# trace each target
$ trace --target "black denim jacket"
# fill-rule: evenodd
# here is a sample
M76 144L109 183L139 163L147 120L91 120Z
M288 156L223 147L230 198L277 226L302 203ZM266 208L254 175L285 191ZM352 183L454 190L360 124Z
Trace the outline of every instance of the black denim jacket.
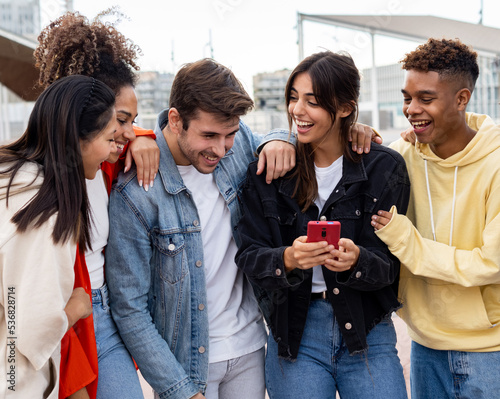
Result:
M410 184L404 160L397 152L373 143L370 153L362 156L361 162L356 163L343 158L343 176L321 211L321 216L341 222L341 237L350 238L361 249L357 264L352 270L339 273L322 268L327 288L328 299L331 303L349 353L363 352L367 348L366 335L380 321L400 306L397 297L400 263L389 251L386 245L376 236L370 223L372 215L379 210L388 210L395 204L399 213L406 213L409 199ZM308 220L318 220L319 209L313 204L304 214L292 196L296 180L290 177L292 171L286 176L266 185L265 174L256 176L256 162L249 166L246 183L241 197L243 204L244 214L237 228L242 242L236 257L237 266L243 270L253 284L260 307L278 345L278 356L289 359L296 359L306 320L312 285L312 270L296 269L289 273L285 272L283 254L286 247L291 246L296 237L306 235Z

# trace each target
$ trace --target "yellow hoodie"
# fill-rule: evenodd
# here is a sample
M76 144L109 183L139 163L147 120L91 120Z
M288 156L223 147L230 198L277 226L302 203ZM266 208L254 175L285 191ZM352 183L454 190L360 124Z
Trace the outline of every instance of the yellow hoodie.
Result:
M428 145L418 143L414 146L401 140L394 143L390 146L402 154L406 162L411 182L411 194L407 216L399 215L396 209L392 208L393 217L389 224L376 233L388 245L391 252L399 258L402 264L399 295L404 307L398 312L408 325L411 338L420 344L433 349L487 352L500 350L500 128L488 116L468 114L467 123L478 132L468 145L461 151L446 159L441 159L432 152Z

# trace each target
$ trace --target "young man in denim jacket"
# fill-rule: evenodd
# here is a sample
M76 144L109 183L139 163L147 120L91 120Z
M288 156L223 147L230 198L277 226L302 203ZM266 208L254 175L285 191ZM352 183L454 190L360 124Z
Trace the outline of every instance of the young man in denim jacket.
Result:
M262 136L254 135L240 119L253 105L252 100L229 69L211 60L207 59L183 66L173 82L169 110L160 113L155 131L161 155L159 173L146 193L134 181L136 177L135 169L120 176L110 198L110 217L113 221L106 251L106 275L110 291L111 308L121 336L143 375L160 398L196 399L206 397L263 399L265 394L264 371L264 349L266 333L251 287L234 263L238 236L235 227L241 216L238 195L245 178L247 168L262 141ZM272 141L261 150L259 174L263 172L267 161L267 174L269 181L283 174L295 165L295 147L288 142L289 132L284 130L268 134L264 142Z

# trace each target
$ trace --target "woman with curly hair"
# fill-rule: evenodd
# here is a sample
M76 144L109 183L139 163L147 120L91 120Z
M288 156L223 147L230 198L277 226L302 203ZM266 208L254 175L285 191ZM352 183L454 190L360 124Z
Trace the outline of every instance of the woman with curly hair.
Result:
M79 252L75 266L76 282L92 293L93 317L80 322L73 330L69 331L63 342L61 368L60 398L72 397L109 398L143 398L135 366L118 332L109 310L109 302L104 272L104 250L107 244L109 228L108 209L108 198L112 181L125 164L125 171L131 167L132 154L138 171L138 182L147 191L158 168L159 152L155 142L147 135L154 137L153 132L133 127L137 112L137 100L134 90L137 77L133 71L139 69L135 61L140 49L111 25L101 22L100 18L111 14L118 15L115 10L111 9L102 13L91 22L78 13L67 13L50 24L42 31L38 39L40 44L35 51L36 66L40 69L39 84L46 88L61 77L77 74L90 76L100 80L110 87L116 95L116 112L119 128L115 135L116 149L102 166L102 171L94 181L87 181L90 205L92 210L91 247L85 253ZM135 131L145 136L136 138Z

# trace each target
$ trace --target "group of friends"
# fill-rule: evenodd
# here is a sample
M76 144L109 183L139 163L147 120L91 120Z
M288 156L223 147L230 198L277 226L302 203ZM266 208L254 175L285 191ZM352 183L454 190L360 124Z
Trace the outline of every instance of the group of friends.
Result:
M306 57L292 70L285 91L289 127L258 136L241 119L254 103L231 70L209 58L183 65L174 79L168 108L159 114L155 131L136 128L137 100L134 90L139 49L111 25L69 12L43 29L34 55L44 90L34 105L25 133L16 141L0 147L0 339L0 396L27 398L143 398L137 368L153 389L156 399L264 399L307 398L408 398L392 318L396 310L407 324L411 340L411 398L497 398L500 387L500 168L500 127L488 116L466 112L479 72L476 53L462 41L432 38L404 56L403 111L411 126L401 139L385 147L373 129L357 123L360 74L349 54L324 51ZM341 237L338 243L307 241L307 223L320 220L341 222Z

